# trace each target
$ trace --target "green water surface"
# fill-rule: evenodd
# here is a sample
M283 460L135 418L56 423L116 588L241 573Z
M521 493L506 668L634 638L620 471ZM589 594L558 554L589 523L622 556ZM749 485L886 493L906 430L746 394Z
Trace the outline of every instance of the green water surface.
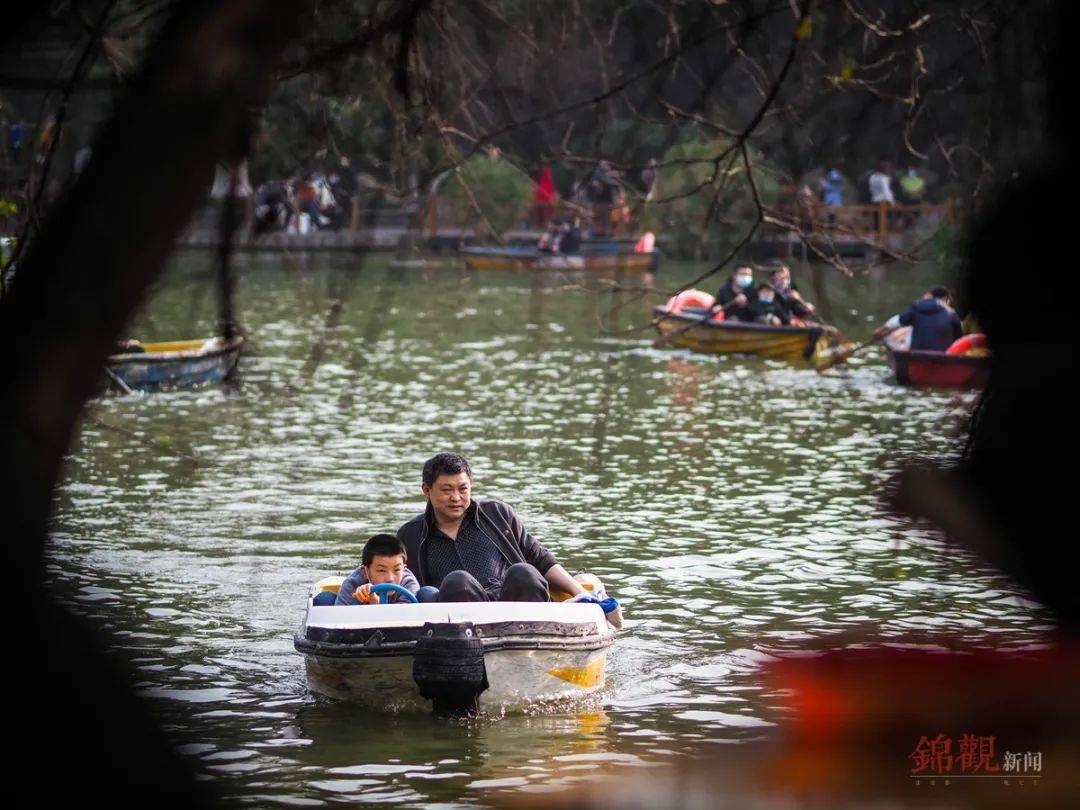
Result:
M238 387L107 398L91 407L60 492L48 560L74 609L95 618L139 673L139 686L197 769L230 796L256 805L373 802L449 806L482 804L697 755L714 744L760 738L782 718L778 697L763 686L758 667L780 652L869 642L946 641L1010 648L1035 643L1047 627L1047 617L1007 583L935 533L885 511L880 490L905 459L955 456L973 396L905 389L890 382L881 349L868 350L828 375L754 357L715 357L652 347L648 310L662 298L600 288L612 279L581 274L468 273L453 264L396 267L389 257L248 255L239 257L238 307L249 338ZM350 572L367 535L395 528L422 508L418 474L424 459L443 449L463 452L474 465L476 495L505 499L569 569L592 569L624 604L629 621L609 656L607 690L597 701L544 713L456 722L376 713L312 697L292 641L309 585L326 574ZM934 268L891 266L871 277L846 279L830 269L796 271L804 292L855 341L938 279ZM189 338L212 332L215 314L209 254L182 253L131 331L143 340ZM666 266L657 284L669 289L706 268Z

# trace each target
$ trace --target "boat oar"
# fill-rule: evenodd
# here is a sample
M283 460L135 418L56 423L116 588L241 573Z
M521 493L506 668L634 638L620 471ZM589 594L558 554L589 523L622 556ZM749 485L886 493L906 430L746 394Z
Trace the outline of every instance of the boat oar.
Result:
M796 298L793 299L808 309L804 316L796 316L787 300L782 301L791 314L792 318L800 320L804 325L820 327L822 332L832 338L836 338L842 343L852 343L838 327L829 324L821 319L816 310L794 290ZM770 283L769 286L777 297L783 297L783 292Z
M848 342L838 347L819 363L815 365L815 369L819 374L831 368L844 362L854 354L859 351L875 343L882 338L876 335L867 340L857 344Z
M820 327L825 334L837 337L843 343L852 343L838 327L832 325L822 320L817 314L816 310L799 319L807 325ZM799 300L805 305L806 301ZM775 292L779 293L774 287ZM800 316L793 316L793 318Z
M662 336L653 342L653 348L659 348L664 346L672 340L697 326L705 324L719 311L725 312L736 303L734 298L731 301L719 307L713 307L707 310L704 316L700 319L696 320ZM662 320L667 316L661 315L658 320Z
M106 366L105 371L107 375L115 386L121 390L125 394L129 395L134 393L132 389L122 379Z

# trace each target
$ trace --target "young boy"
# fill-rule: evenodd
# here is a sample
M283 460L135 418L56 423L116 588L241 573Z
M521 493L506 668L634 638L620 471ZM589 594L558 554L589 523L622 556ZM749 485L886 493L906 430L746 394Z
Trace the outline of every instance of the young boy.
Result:
M372 585L387 583L398 584L416 595L420 589L419 582L406 566L406 550L402 542L393 534L377 534L369 539L363 548L361 565L345 579L338 592L334 605L378 604L380 598L371 592ZM387 600L393 602L399 600L399 594L390 593Z
M755 321L761 323L772 326L788 325L791 321L791 316L786 308L776 297L776 292L770 284L759 284L757 291L757 299L755 303Z

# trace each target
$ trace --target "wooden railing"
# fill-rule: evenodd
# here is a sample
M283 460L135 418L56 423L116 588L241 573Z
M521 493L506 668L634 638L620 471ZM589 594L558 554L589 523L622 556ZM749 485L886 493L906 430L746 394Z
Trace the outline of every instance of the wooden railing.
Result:
M957 211L954 199L950 198L943 203L896 204L882 203L856 205L828 206L817 202L792 206L782 213L790 217L805 235L858 240L884 243L890 235L902 234L919 224L929 220L932 224L955 224L957 220Z

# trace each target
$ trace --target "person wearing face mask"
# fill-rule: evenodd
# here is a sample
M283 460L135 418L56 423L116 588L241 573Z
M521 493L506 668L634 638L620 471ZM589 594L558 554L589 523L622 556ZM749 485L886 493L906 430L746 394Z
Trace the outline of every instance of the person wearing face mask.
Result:
M762 284L758 285L755 310L756 314L755 321L766 325L775 326L789 325L791 321L791 315L777 295L775 290L768 284Z
M736 268L735 272L719 290L716 296L716 306L723 308L727 320L737 320L747 322L752 322L756 320L756 313L755 309L757 295L753 287L753 277L751 267L743 265Z
M789 316L801 320L814 316L816 312L814 305L803 298L792 281L790 269L785 264L779 264L770 272L769 285L776 293L776 297L781 305L789 312Z

